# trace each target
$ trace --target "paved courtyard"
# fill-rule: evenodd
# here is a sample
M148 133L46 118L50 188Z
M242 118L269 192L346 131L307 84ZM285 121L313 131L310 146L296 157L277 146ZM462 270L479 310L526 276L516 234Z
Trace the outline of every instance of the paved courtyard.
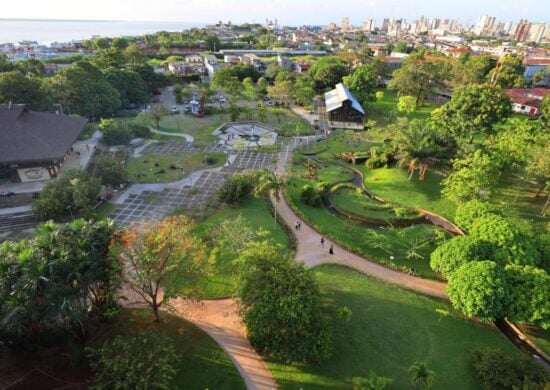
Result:
M189 143L185 141L179 141L175 142L158 142L152 143L146 147L144 149L141 153L163 153L186 152L190 153L195 152L224 152L224 147L217 145L213 145L209 147L204 148L200 148L196 147Z

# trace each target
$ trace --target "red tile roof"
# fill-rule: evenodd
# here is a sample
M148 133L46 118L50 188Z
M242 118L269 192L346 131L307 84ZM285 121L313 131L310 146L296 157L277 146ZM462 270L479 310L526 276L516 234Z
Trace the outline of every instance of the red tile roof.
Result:
M524 65L550 65L550 58L525 58L523 62Z

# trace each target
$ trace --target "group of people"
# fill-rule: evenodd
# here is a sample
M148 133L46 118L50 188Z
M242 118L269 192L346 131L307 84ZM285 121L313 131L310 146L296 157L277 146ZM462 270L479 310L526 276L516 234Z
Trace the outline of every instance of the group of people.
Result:
M297 231L301 231L301 225L302 227L301 221L297 220L295 224L295 230ZM329 254L332 255L334 254L334 248L333 244L330 244L329 250ZM320 242L320 246L324 248L325 241L324 237L321 237Z

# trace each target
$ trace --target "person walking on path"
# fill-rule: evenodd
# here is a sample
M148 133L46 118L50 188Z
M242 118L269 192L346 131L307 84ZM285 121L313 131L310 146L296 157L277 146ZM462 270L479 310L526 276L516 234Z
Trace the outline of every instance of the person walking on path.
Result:
M298 230L301 231L301 223L302 222L298 221Z
M295 225L295 229L296 231L299 230L299 221L296 221Z
M332 255L334 254L333 245L334 244L331 244L329 250L329 254Z
M323 248L324 247L324 243L325 241L324 237L321 237L320 244Z

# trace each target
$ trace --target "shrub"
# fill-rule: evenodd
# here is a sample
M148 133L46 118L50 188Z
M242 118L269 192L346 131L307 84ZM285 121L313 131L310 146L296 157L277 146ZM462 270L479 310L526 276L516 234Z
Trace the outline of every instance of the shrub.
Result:
M330 183L329 183L325 181L322 181L318 183L316 187L319 194L323 196L327 194L329 191L330 187Z
M472 226L470 231L471 235L481 240L484 240L492 244L496 247L495 256L497 260L505 263L521 265L537 265L540 261L540 255L532 243L533 241L530 237L506 219L500 216L492 214L488 214L476 220Z
M49 182L32 203L33 210L41 220L54 219L79 213L86 215L90 213L99 193L101 188L99 179L88 174L81 170L68 170L59 177Z
M352 389L355 390L383 390L387 388L391 384L393 380L387 377L377 376L374 372L370 372L368 377L353 377L351 381Z
M434 250L430 257L430 266L436 272L440 273L448 280L454 271L462 265L472 261L487 260L491 260L494 255L494 249L492 245L487 242L483 241L471 236L457 236L445 242Z
M221 201L232 206L238 206L249 196L250 196L255 185L255 179L253 175L249 174L242 174L240 175L234 176L227 180L220 189L218 194L220 201Z
M134 138L149 138L151 135L150 129L146 126L134 122L130 122L127 126L128 129L132 134Z
M476 220L489 214L496 214L496 209L491 205L489 203L477 200L472 200L465 203L458 207L456 212L455 219L456 224L465 231L469 231L473 225Z
M398 208L394 208L393 210L396 216L400 218L403 218L409 215L410 214L410 210L406 208L402 207L396 207Z
M365 166L370 169L374 169L383 167L387 166L390 161L392 157L392 154L389 148L386 146L384 147L372 147L370 150L370 154L369 158L365 161Z
M300 195L302 201L308 205L315 207L317 207L321 205L322 201L322 199L320 195L318 190L317 190L312 186L308 184L307 184L302 187Z
M172 380L177 372L178 358L172 340L167 336L149 331L129 336L117 336L111 341L106 342L98 350L88 349L90 364L93 373L91 389L170 389Z
M118 185L127 181L127 175L122 163L110 154L104 154L96 157L91 168L91 170L94 176L98 177L103 185L111 185L113 186Z
M471 362L478 380L483 388L489 390L544 389L544 383L550 379L550 377L545 370L534 363L529 358L523 357L513 357L506 353L498 349L490 348L483 348L474 351ZM530 384L532 387L523 387ZM532 386L538 384L539 386Z
M103 135L102 142L107 145L128 145L133 135L126 125L119 123L112 119L102 119L99 125L99 129L102 131Z
M265 355L292 361L321 361L331 356L332 342L327 322L322 311L320 290L312 272L302 264L294 262L291 258L281 252L279 247L268 241L251 244L243 253L240 259L243 263L243 274L238 295L240 300L244 322L248 332L248 338L255 349Z
M478 317L481 321L491 322L503 317L506 313L506 309L508 302L508 289L503 271L495 262L489 261L474 261L462 265L455 272L451 274L447 288L448 295L454 307L460 310L468 317Z

